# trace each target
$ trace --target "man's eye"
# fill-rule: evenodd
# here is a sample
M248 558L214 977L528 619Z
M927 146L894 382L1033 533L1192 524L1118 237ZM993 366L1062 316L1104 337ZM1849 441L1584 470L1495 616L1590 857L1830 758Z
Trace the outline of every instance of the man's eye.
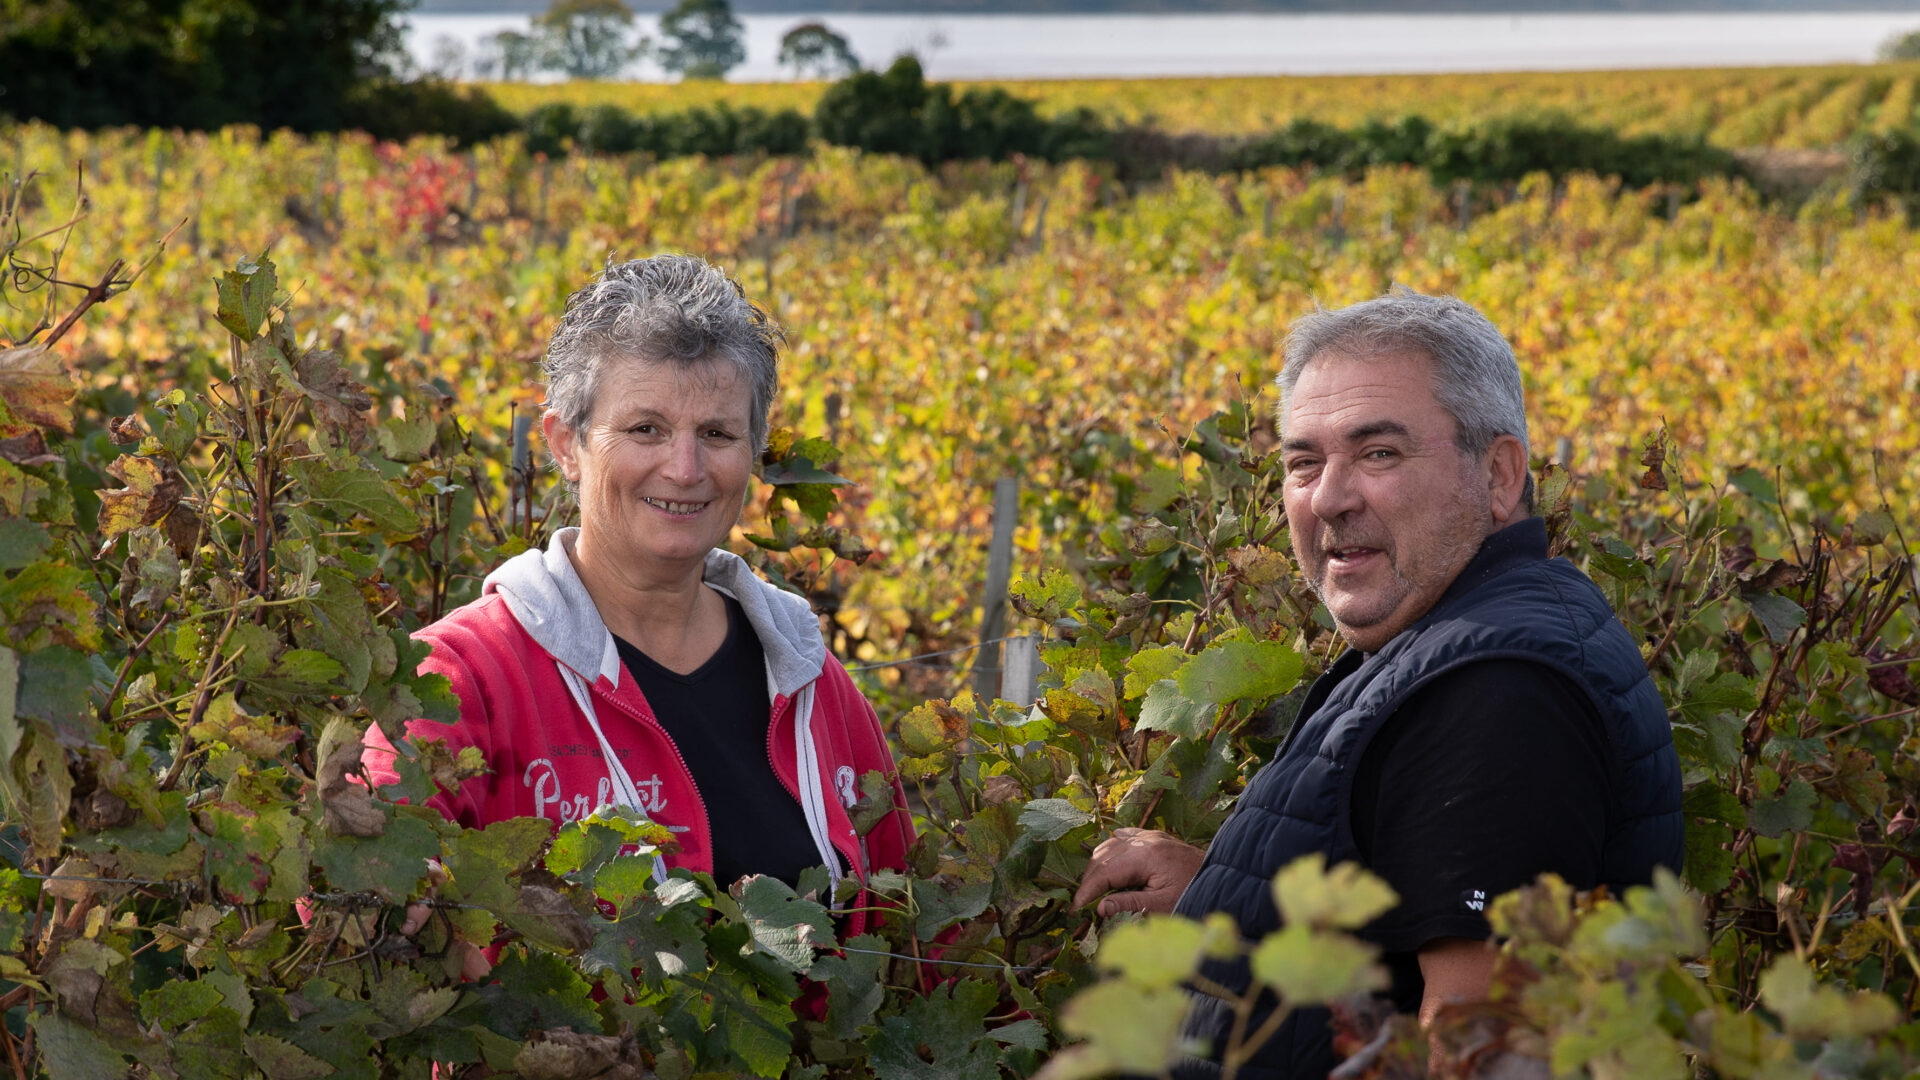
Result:
M655 425L651 423L643 423L635 425L631 430L633 434L649 435L654 434L657 430Z

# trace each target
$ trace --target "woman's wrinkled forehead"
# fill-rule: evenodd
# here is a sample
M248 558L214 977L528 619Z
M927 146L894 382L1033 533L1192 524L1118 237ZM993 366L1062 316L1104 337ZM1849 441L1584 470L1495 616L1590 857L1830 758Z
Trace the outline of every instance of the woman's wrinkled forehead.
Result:
M752 382L743 365L725 356L712 354L690 360L653 358L629 353L614 352L603 355L598 362L597 382L590 400L591 412L582 425L589 430L617 427L637 415L651 412L689 422L720 422L745 428L751 421L754 402Z

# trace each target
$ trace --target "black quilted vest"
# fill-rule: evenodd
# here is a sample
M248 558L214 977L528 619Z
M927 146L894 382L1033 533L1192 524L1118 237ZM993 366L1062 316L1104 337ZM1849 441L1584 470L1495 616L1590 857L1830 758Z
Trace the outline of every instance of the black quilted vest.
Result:
M1202 867L1178 903L1178 913L1196 918L1217 910L1232 915L1248 940L1257 940L1281 925L1269 884L1279 869L1298 856L1322 851L1330 864L1360 860L1348 813L1354 773L1369 742L1402 702L1428 681L1456 667L1480 660L1519 659L1545 664L1586 690L1603 720L1612 753L1614 807L1603 849L1602 881L1615 888L1648 882L1656 864L1678 869L1683 857L1680 771L1667 714L1634 643L1594 584L1569 561L1547 558L1545 523L1535 517L1496 533L1429 613L1370 657L1349 652L1315 683L1278 757L1258 772L1211 844ZM1320 1080L1335 1064L1326 1009L1296 1011L1239 1074L1246 1080ZM1233 1013L1218 1000L1195 992L1185 1034L1211 1046L1216 1059L1228 1037ZM1239 994L1249 984L1245 963L1209 962L1202 973ZM1187 1057L1174 1071L1179 1080L1208 1080L1219 1075L1218 1062Z

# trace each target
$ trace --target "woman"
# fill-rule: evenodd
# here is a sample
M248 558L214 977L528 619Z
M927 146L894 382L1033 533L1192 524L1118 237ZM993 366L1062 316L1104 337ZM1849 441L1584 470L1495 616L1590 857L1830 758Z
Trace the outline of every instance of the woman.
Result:
M420 669L446 674L462 705L456 725L417 720L408 727L415 739L478 747L493 771L431 801L450 818L471 828L515 816L542 816L563 825L608 804L634 807L676 832L679 844L664 865L710 872L723 887L748 873L767 873L794 884L803 868L825 864L835 878L902 866L914 831L895 779L895 811L862 838L847 815L867 772L896 773L875 713L827 649L806 600L760 580L735 554L720 549L747 498L754 462L767 443L781 332L720 270L690 255L663 255L611 266L571 297L547 352L548 398L542 429L556 466L578 498L581 525L557 531L545 550L517 555L486 577L482 597L418 632L433 650ZM371 730L366 765L375 783L391 782L393 752Z

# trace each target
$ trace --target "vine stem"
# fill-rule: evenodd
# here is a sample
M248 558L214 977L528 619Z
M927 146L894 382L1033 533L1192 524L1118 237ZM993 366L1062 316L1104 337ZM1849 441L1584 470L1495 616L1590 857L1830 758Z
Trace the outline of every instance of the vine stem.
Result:
M157 787L160 792L170 791L179 780L193 747L192 736L188 733L199 721L209 706L216 683L216 674L224 665L220 662L222 651L238 619L240 608L237 604L232 611L210 657L207 669L203 675L195 703L186 722L182 727L182 741L180 750Z
M114 296L118 276L126 266L124 259L115 259L97 283L89 288L67 315L52 330L42 347L50 347L66 335L79 321L90 308Z
M4 1031L6 1050L10 1065L16 1080L28 1080L28 1075L16 1049L16 1041L10 1031Z
M110 722L110 713L113 703L127 684L133 666L136 660L146 649L160 630L166 626L173 616L173 612L165 612L145 636L131 649L122 665L114 685L107 694L100 707L100 719L103 724Z

